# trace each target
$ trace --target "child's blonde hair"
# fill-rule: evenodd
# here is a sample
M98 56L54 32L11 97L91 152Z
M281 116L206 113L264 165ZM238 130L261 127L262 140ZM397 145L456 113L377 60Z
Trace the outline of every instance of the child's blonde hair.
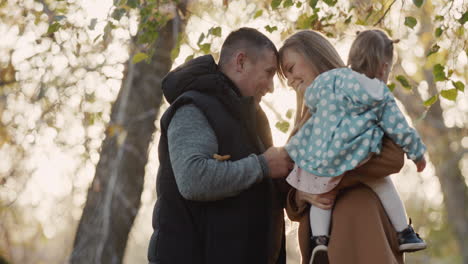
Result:
M393 43L397 43L399 40L392 40L381 30L374 29L372 30L368 30L358 33L358 34L351 47L348 58L348 64L354 71L362 73L371 78L376 78L381 67L382 63L390 62L391 63L393 59Z
M282 63L285 50L292 49L302 55L313 69L317 75L336 68L346 67L338 53L331 43L323 36L319 33L311 30L303 30L294 34L287 39L279 51L280 64L279 71L280 76L285 76L286 69L284 69ZM304 91L296 91L297 106L296 119L295 117L294 127L291 133L291 136L295 134L310 117L310 113L306 108L304 104Z

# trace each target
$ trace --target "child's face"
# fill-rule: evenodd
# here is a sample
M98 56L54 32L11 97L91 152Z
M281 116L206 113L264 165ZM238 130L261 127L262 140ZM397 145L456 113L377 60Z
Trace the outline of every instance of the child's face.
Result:
M392 65L392 60L390 59L388 60L382 64L380 71L379 78L381 80L385 83L389 82L388 81L389 75L391 71Z
M285 75L288 81L288 85L293 88L297 92L304 93L306 88L313 82L317 75L316 71L304 57L303 55L293 49L289 48L284 51L281 63L284 70Z

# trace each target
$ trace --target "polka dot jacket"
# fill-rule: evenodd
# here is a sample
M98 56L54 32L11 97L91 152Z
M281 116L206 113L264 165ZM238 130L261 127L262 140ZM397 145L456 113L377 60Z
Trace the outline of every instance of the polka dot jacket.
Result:
M404 116L398 107L392 93L382 81L369 78L348 68L339 68L320 74L306 90L304 100L312 116L291 139L286 146L289 155L299 167L315 175L326 177L334 177L354 168L373 153L380 153L382 136L387 135L407 153L407 157L417 162L424 155L426 148L416 131L409 126Z

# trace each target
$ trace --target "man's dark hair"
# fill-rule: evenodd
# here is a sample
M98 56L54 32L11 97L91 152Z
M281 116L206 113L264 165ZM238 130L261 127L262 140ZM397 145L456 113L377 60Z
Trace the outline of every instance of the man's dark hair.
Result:
M265 49L269 49L274 52L277 59L279 57L278 52L275 46L269 38L262 33L255 29L251 28L244 27L232 32L231 32L225 40L222 46L220 56L219 62L219 66L222 67L237 51L242 50L246 52L247 56L255 62L256 62L257 58L261 51Z

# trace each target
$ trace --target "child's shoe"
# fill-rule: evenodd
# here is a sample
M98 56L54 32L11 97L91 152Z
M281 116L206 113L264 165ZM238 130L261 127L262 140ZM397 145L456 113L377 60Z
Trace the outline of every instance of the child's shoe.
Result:
M410 222L407 228L402 231L397 233L398 234L399 250L402 252L412 252L421 250L426 249L427 245L424 240L419 237L419 233L418 235L414 230L411 225L411 219L408 221Z
M311 237L312 245L312 252L310 260L310 264L328 264L328 247L329 237L327 236L313 236Z

